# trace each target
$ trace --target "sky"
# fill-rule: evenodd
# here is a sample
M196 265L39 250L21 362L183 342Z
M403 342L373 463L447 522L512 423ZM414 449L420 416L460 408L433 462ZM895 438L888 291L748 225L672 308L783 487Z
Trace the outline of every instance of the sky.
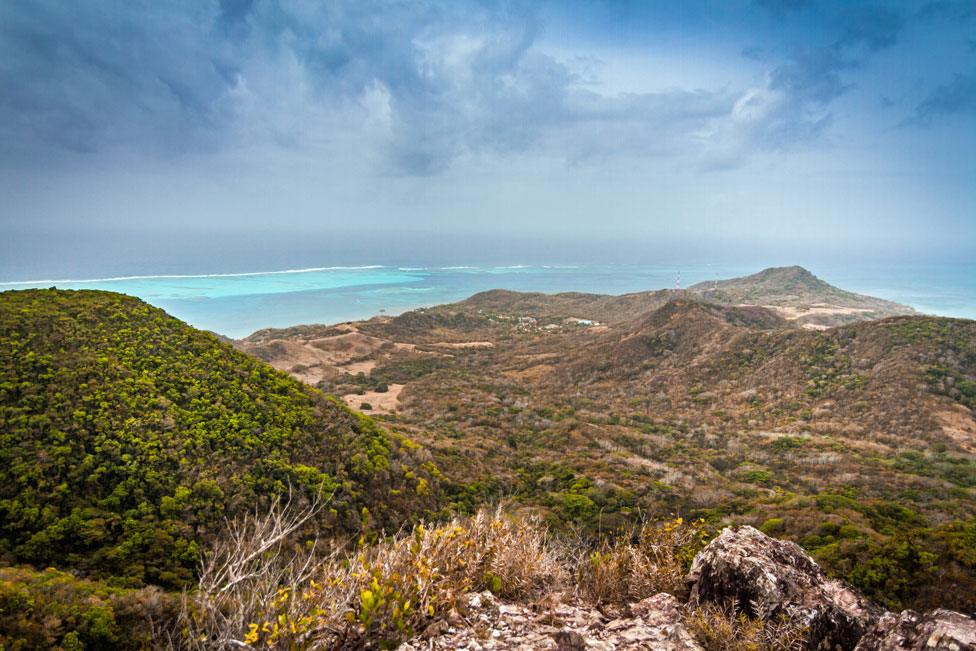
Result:
M11 0L0 3L0 280L98 274L237 271L325 264L464 262L651 262L670 257L796 259L809 255L965 261L976 254L976 0L878 2L795 0L633 1L355 0Z

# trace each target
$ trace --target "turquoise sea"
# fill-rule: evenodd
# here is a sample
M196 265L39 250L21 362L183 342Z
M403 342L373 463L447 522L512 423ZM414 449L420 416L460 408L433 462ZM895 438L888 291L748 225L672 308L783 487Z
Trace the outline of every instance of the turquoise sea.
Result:
M394 266L333 267L227 274L128 276L123 277L0 282L0 291L51 286L66 289L101 289L135 295L196 326L238 339L258 329L309 323L331 323L366 318L379 314L397 314L410 309L457 301L477 292L494 288L549 292L577 291L613 294L674 287L679 273L682 287L702 281L746 275L761 270L763 265L704 265L683 267L674 265L517 265L501 266L398 267ZM910 305L923 313L976 319L976 265L854 266L810 267L812 272L838 287Z

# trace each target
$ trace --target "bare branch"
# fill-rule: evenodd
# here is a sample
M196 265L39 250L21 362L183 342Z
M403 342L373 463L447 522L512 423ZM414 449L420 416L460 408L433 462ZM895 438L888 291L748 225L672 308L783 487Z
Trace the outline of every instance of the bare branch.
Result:
M295 546L294 536L319 514L333 496L316 495L307 506L299 508L290 486L288 493L273 500L264 512L255 511L227 524L226 530L201 559L197 589L184 595L179 621L183 648L198 649L253 648L240 638L252 623L265 621L274 610L284 595L290 600L319 571L328 558L321 556L317 536L307 545Z

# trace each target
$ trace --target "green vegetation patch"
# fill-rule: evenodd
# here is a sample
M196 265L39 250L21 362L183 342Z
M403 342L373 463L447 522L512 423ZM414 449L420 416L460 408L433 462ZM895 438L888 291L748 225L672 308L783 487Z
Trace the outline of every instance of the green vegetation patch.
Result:
M333 494L325 529L354 530L360 528L359 507L369 502L375 520L382 526L415 509L416 491L403 491L404 498L390 499L390 490L405 483L399 445L367 418L356 415L319 392L136 299L107 292L32 290L0 293L0 556L38 566L69 566L97 576L111 576L123 584L154 583L177 588L190 580L198 559L200 542L227 518L252 510L266 497L294 488L300 495Z
M951 397L971 409L976 408L976 380L966 376L962 372L942 364L931 365L926 370L926 380L935 392Z
M939 478L959 486L969 488L976 487L976 461L970 458L950 456L944 451L939 451L929 455L916 451L905 451L897 454L888 462L890 466L897 470L923 476Z
M70 574L51 569L39 572L24 568L0 567L0 649L22 649L61 648L67 651L86 649L139 649L148 648L153 636L152 626L173 618L179 606L178 597L166 594L155 588L132 590L109 587L101 583L79 579Z
M800 359L807 379L806 394L811 398L817 399L830 395L839 388L854 389L860 388L866 384L866 378L853 371L851 359L842 349L838 342L827 336L818 339L813 347Z

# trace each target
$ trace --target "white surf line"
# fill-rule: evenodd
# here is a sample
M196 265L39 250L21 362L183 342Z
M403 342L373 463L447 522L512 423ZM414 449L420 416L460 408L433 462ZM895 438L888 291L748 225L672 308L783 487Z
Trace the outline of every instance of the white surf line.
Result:
M102 283L137 280L172 279L214 278L245 277L288 274L297 274L328 271L383 269L385 265L367 265L365 266L344 266L322 267L273 271L229 273L210 274L170 275L140 275L86 279L35 280L17 281L8 281L0 282L0 286L17 285L52 284L79 284Z

